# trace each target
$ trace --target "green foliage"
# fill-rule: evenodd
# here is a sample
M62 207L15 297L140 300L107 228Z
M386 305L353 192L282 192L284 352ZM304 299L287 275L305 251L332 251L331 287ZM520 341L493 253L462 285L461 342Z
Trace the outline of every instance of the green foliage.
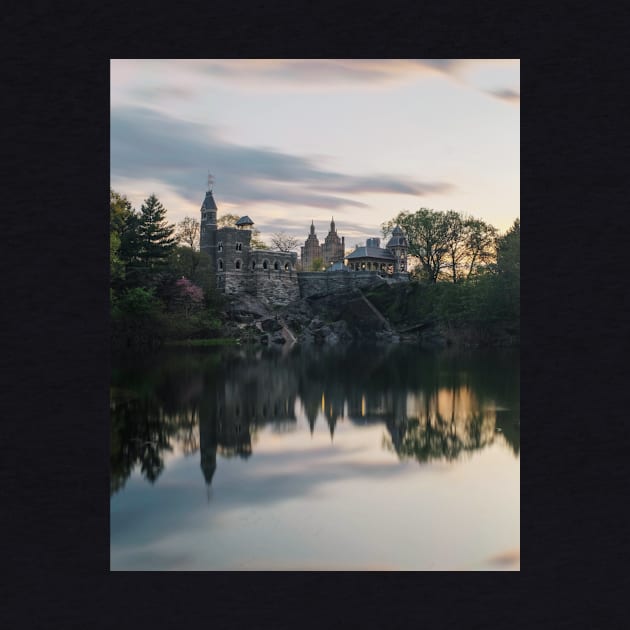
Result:
M497 248L497 269L500 274L510 277L515 280L520 278L520 220L516 219L507 233L498 239Z
M309 271L324 271L325 269L325 265L323 261L323 258L319 257L313 260L310 267Z
M170 268L178 275L187 277L191 279L197 275L196 272L201 260L202 253L186 245L178 245L173 250L170 255L168 263Z
M118 297L114 297L111 306L113 343L117 347L125 348L134 347L153 347L159 345L162 339L162 311L160 302L156 297L153 290L140 287L136 287L126 290Z
M223 323L220 314L224 299L215 291L209 255L196 250L198 222L188 217L179 224L178 236L174 236L174 226L166 222L166 210L154 195L146 199L140 212L135 212L125 196L111 190L110 195L110 263L111 285L110 292L113 344L119 348L141 348L158 346L166 339L213 338L221 336Z
M140 287L136 287L126 291L117 299L113 305L117 316L146 317L152 316L160 311L160 303L156 298L153 290Z
M110 275L112 282L121 282L124 278L124 264L119 255L120 245L120 236L115 232L110 232Z
M125 224L129 216L133 213L133 209L127 197L111 189L110 190L110 232L114 232L120 236L123 230Z
M469 279L478 274L494 260L496 228L478 219L467 217L455 211L441 212L421 207L416 213L401 212L393 219L382 225L383 236L387 237L396 225L400 225L407 237L409 248L409 255L416 258L421 265L413 274L423 282L434 283L447 278L454 283Z
M141 207L138 231L140 244L139 257L144 264L145 268L152 269L158 267L165 266L171 253L176 246L177 240L174 235L175 225L166 223L166 209L153 193L145 201Z

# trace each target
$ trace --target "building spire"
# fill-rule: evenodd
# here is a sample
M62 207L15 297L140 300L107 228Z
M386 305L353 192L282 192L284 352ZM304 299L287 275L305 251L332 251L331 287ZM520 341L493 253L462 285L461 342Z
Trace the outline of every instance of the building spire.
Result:
M213 190L214 178L210 172L209 170L208 173L207 183L208 189L207 187L208 192L212 192Z
M310 233L313 234L315 233L314 223L312 219L311 229L310 227Z

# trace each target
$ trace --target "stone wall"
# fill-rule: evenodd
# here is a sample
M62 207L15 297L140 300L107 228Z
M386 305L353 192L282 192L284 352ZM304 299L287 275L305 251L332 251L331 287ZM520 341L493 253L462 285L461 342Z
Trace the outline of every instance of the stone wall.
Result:
M254 295L264 304L269 305L286 305L299 299L300 293L298 282L298 273L293 269L285 270L282 268L278 270L257 268L252 274L254 278L255 291Z
M408 274L395 274L391 277L383 278L375 272L365 271L352 272L348 271L330 271L326 272L302 272L297 274L301 298L338 292L349 292L356 288L366 288L376 284L408 281Z
M217 273L218 288L228 294L246 293L258 299L267 306L279 305L284 306L301 298L343 292L349 293L356 288L367 288L371 286L386 283L395 283L408 281L408 274L396 274L384 277L375 272L367 271L351 272L347 271L323 272L295 272L296 254L261 250L232 251L233 239L224 239L224 270ZM241 269L236 269L235 264L236 260L241 261Z
M278 252L270 250L251 250L247 249L241 254L227 256L224 265L224 271L217 273L218 287L227 294L245 293L254 296L267 306L285 305L300 298L296 269L297 255L291 252ZM241 261L241 268L236 270L233 259L237 256ZM231 255L232 248L230 241L228 251Z

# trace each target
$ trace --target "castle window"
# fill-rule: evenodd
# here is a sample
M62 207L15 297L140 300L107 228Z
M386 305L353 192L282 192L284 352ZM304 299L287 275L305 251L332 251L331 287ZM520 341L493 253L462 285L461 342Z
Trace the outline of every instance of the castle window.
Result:
M224 268L224 264L222 259L219 259L218 262L218 267L219 271L222 271Z
M252 270L256 268L256 260L253 260L252 263Z
M285 263L284 268L285 271L289 271L290 267L289 263L287 263L289 262Z
M263 269L267 270L269 265L268 261L266 260L264 260L263 263Z
M235 262L235 268L238 270L242 269L241 268L241 260L239 259L238 258Z
M235 247L236 251L242 251L242 243L238 242L237 242Z
M274 261L274 269L277 270L279 269L279 266L278 261Z
M218 250L220 253L223 249L223 245L222 241L219 241L218 244Z

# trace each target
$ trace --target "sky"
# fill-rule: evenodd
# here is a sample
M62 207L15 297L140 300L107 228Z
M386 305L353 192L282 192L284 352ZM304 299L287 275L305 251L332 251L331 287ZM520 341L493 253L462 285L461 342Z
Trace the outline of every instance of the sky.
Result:
M461 60L443 59L367 60L212 59L208 60L111 60L111 185L139 210L143 200L154 192L166 208L168 221L175 224L187 216L198 218L211 173L219 218L225 213L250 216L267 244L274 233L283 232L305 241L313 220L320 243L326 237L333 216L338 234L345 237L347 250L381 233L381 224L403 211L413 212L423 207L441 211L453 210L488 221L504 233L520 214L520 60Z

